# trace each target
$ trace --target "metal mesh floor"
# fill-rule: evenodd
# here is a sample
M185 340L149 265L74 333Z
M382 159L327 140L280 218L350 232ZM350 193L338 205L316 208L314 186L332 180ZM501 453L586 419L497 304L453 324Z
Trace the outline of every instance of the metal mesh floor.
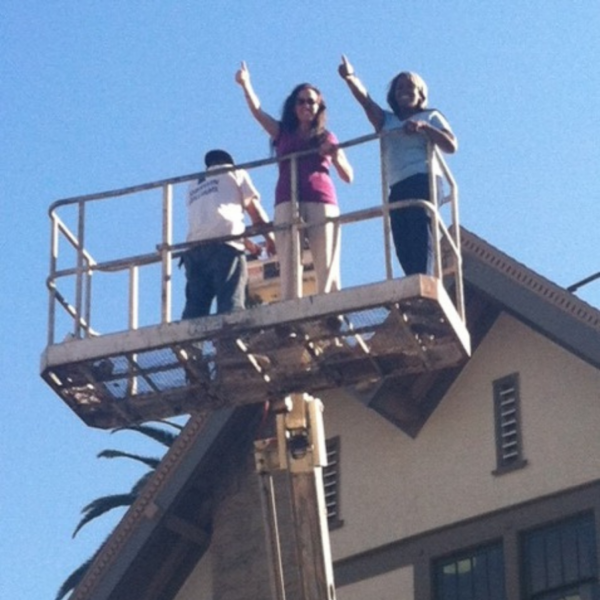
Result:
M390 376L433 371L458 364L469 355L468 334L439 282L428 277L416 276L382 284L350 289L334 294L261 307L244 312L170 324L93 339L71 341L47 348L43 359L42 376L56 392L89 426L108 428L186 413L281 398L291 392L306 392L315 395L320 391L338 387L369 384Z

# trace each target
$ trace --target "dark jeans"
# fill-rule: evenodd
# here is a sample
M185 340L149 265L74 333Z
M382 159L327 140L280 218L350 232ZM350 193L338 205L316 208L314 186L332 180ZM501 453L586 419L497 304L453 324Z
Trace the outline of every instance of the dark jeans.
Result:
M430 219L426 210L419 207L408 208L390 211L390 220L392 235L398 259L406 275L419 273L428 274L432 263L432 237ZM397 183L390 188L389 201L391 205L404 200L415 199L430 200L429 178L427 174L418 174L407 178Z
M244 309L245 305L245 290L248 277L246 259L244 253L227 244L221 243L216 243L197 246L186 251L182 256L187 281L185 290L186 298L186 303L181 319L188 319L209 315L212 302L216 297L218 314Z

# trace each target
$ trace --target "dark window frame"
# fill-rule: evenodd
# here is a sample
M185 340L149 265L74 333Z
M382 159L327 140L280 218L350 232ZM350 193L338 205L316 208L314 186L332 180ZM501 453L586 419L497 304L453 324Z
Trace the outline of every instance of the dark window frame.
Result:
M590 586L595 586L594 597L600 594L600 572L598 562L595 515L593 511L587 511L520 532L520 567L521 593L524 600L545 600L580 591L592 591Z
M458 574L453 584L457 589L443 589L442 582L444 578L443 571L455 565L457 572L468 563L470 571L479 561L485 564L485 577L481 571L478 575L472 575L467 579L463 580L462 585L469 584L470 590L465 593L471 598L479 598L485 600L507 600L505 579L506 575L503 541L502 539L495 539L486 541L478 545L460 549L450 554L434 558L431 562L430 572L432 580L433 600L442 600L448 597L459 597L461 582ZM500 569L494 573L489 569L493 569L493 560L501 562L494 566ZM478 585L487 589L475 589ZM482 590L486 592L482 597Z
M493 396L496 454L496 469L492 471L492 475L501 475L525 467L528 461L523 456L523 438L522 433L520 383L518 373L513 373L492 382ZM507 451L506 439L510 438L511 450Z

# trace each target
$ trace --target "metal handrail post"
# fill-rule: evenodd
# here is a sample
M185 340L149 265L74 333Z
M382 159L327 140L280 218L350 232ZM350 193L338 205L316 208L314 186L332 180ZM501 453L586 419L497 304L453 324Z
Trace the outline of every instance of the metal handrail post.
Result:
M430 193L430 199L433 205L433 242L434 264L434 268L433 275L439 279L442 278L441 242L439 219L440 221L439 208L439 204L435 166L434 163L437 159L432 143L429 141L427 150L429 166L428 172Z
M297 299L302 296L302 282L298 287L298 281L300 277L300 271L301 251L299 220L300 219L299 210L298 185L297 160L297 156L292 156L290 166L291 190L291 197L292 217L290 226L292 261L292 270L291 274L294 287L293 299Z
M454 237L454 242L457 248L456 261L456 307L463 322L466 320L465 305L464 291L461 238L459 221L458 198L458 189L455 182L452 188L452 202L451 206L452 214L452 226Z
M172 278L172 252L171 248L172 242L172 184L165 184L163 187L163 208L162 231L162 247L161 251L162 259L161 302L161 323L167 323L171 321Z
M129 318L128 322L129 330L138 330L139 322L139 268L136 264L129 267ZM127 393L130 397L136 395L138 388L138 381L135 376L133 366L137 359L137 353L131 354L131 361L129 361L129 375L127 385Z
M48 295L49 302L47 342L49 347L54 343L55 325L56 321L55 278L58 255L58 231L59 227L56 219L51 218L51 236L50 247L51 251L50 262L50 271L48 281L50 285L48 286L49 297Z
M92 290L92 276L93 272L89 260L85 259L86 268L85 273L85 283L84 306L84 313L83 317L85 324L85 337L90 337L91 333L91 312Z
M381 184L381 189L383 213L383 226L384 248L385 271L387 280L393 279L393 270L391 254L391 240L390 242L391 232L390 212L389 203L389 189L386 171L383 158L384 150L383 148L384 140L381 136L379 140L380 158Z
M78 203L78 222L77 245L76 249L77 253L77 261L76 259L77 273L76 280L75 321L74 334L76 338L80 337L82 326L82 321L81 316L83 297L83 265L84 259L83 252L85 236L85 213L86 203L81 199Z
M136 264L129 267L129 317L128 324L130 330L136 330L139 325L139 268Z

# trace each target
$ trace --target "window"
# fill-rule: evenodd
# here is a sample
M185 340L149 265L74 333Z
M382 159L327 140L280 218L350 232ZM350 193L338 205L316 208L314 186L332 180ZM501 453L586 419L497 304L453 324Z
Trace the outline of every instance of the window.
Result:
M497 458L497 467L494 473L498 474L524 467L527 463L522 454L522 440L521 436L519 382L518 374L512 374L493 382L494 410Z
M584 515L555 524L524 534L522 540L524 597L528 600L600 600L600 589L598 581L598 566L596 552L595 528L593 515Z
M323 470L323 474L325 497L329 529L334 529L343 525L340 515L340 437L337 436L326 441L327 456L328 464Z
M436 561L434 566L435 588L435 600L506 600L504 578L504 563L502 547L500 542L470 551L458 554Z

